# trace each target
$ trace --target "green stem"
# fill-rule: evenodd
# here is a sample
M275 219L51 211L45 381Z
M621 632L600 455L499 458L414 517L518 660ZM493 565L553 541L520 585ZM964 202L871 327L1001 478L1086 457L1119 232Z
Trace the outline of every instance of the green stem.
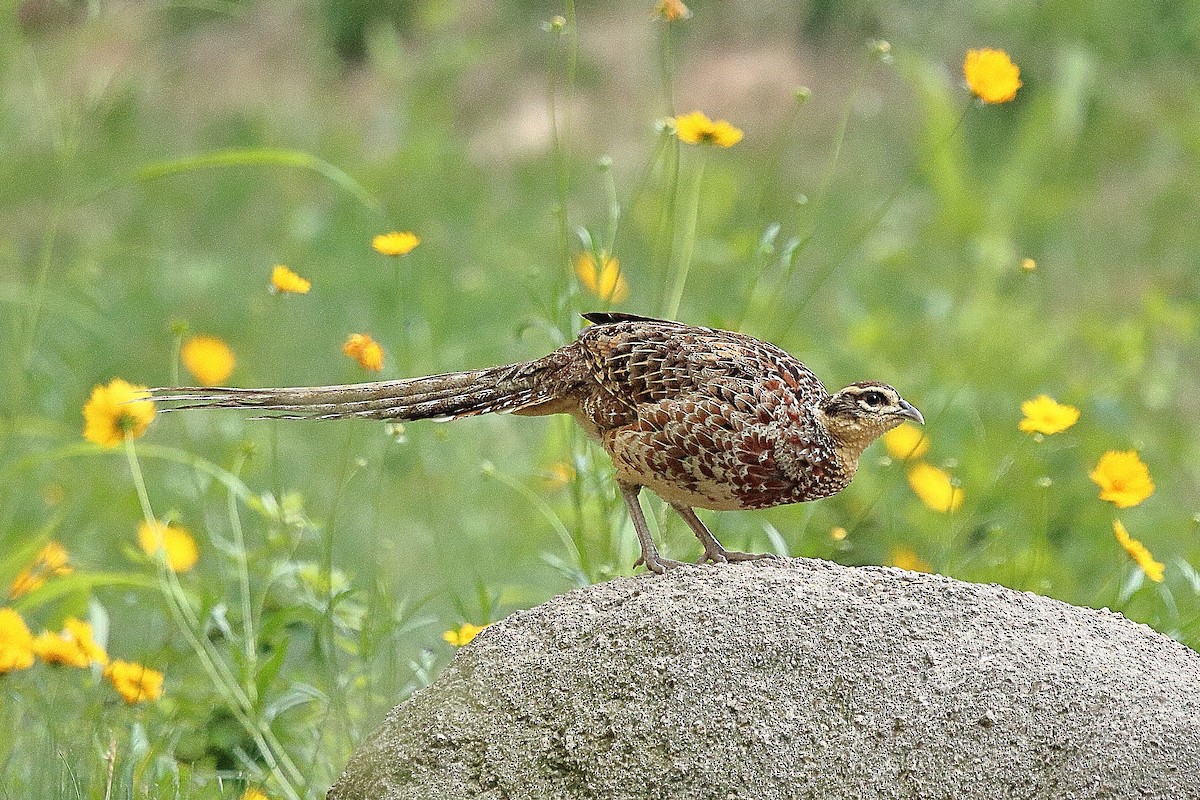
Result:
M660 61L660 75L663 93L663 98L667 115L672 117L676 116L673 94L673 72L674 68L673 41L673 22L667 21L663 28L663 33L661 38Z
M572 558L576 568L584 579L589 578L589 570L582 552L572 537L566 526L550 506L537 494L524 485L498 470L491 462L484 464L483 469L484 474L497 480L522 496L550 523L562 542L565 549Z
M603 249L614 256L616 255L616 239L618 231L621 213L621 206L618 198L611 164L607 164L602 170L604 175L604 184L608 206L608 222Z
M760 218L765 217L767 212L766 205L767 198L777 193L779 186L779 176L783 174L784 159L792 130L800 116L802 105L801 100L796 100L773 136L763 162L766 168L765 177L760 186L757 205Z
M227 510L238 554L237 563L240 596L243 621L243 640L248 675L254 675L257 670L257 639L254 622L247 550L235 492L227 492ZM246 459L245 451L241 451L238 456L236 464L231 472L235 475L239 473ZM247 680L245 689L252 700L257 700L257 688L252 680Z
M680 246L677 251L671 293L664 312L666 318L673 319L677 316L682 300L690 270L695 241L700 201L700 193L706 159L702 154L698 162L689 191Z
M184 332L180 330L174 334L172 341L172 353L170 371L170 386L178 386L180 383L180 368L182 347Z
M669 179L665 191L656 233L655 264L669 267L674 261L675 230L680 176L680 157L681 149L679 139L673 133L664 133L664 140L671 158ZM673 51L672 40L673 26L669 21L664 27L661 39L660 58L660 74L666 115L672 119L676 116L673 95Z
M868 236L877 229L901 195L913 185L923 170L927 160L950 141L959 129L972 105L968 105L953 128L930 152L928 156L913 167L905 178L889 194L868 219L853 235L849 236L840 254L832 259L818 270L776 336L780 337L792 327L804 312L828 278L849 261ZM779 307L781 298L794 274L799 253L815 234L815 224L793 253L793 259L786 273L777 285L769 307Z
M46 290L55 242L57 238L58 220L58 213L56 212L50 216L39 254L39 265L31 300L25 334L25 346L23 356L23 362L27 371L32 362L41 316L45 303Z
M347 426L347 434L340 461L335 492L330 504L322 544L322 572L328 594L330 624L332 625L334 538L334 531L343 496L356 471L351 454L354 447L355 426Z
M564 287L570 287L572 279L571 241L568 211L569 187L569 174L568 155L562 131L570 129L569 111L575 77L577 54L576 21L574 0L567 0L565 11L565 32L568 38L566 48L566 74L563 83L559 83L559 58L563 31L559 31L555 43L551 48L547 63L548 85L548 106L555 178L557 230L561 264L563 268ZM568 335L573 323L567 305L563 303L562 314L557 322L563 335ZM560 113L557 96L560 90L564 91L565 109Z
M144 519L149 525L156 526L158 522L152 508L142 471L137 456L133 438L127 436L124 440L125 452Z
M807 230L798 236L797 243L790 253L783 271L763 306L769 309L779 308L783 295L794 276L800 256L814 237L824 209L824 200L836 170L845 141L850 118L858 96L870 71L873 62L868 62L860 68L842 109L832 143L832 148L823 173L813 198L797 207L797 215L808 212L810 216ZM747 299L739 319L744 320L754 312L752 307L761 297L760 292L748 292ZM798 219L798 227L803 221ZM793 113L799 113L797 107Z
M155 556L160 578L160 588L169 613L216 688L223 694L234 717L255 743L280 787L289 800L302 800L294 785L303 784L303 776L268 726L252 717L253 704L211 643L195 634L201 626L176 575L167 565L164 552L160 549ZM155 527L160 524L153 512L145 482L132 437L125 438L125 452L145 522Z

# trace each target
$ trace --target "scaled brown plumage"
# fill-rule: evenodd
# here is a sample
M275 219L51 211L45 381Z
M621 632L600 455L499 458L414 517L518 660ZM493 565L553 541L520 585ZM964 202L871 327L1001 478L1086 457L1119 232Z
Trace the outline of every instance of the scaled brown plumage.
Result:
M852 480L864 447L906 419L923 422L920 412L888 385L869 381L852 384L831 395L811 370L779 348L743 334L630 315L594 313L584 316L595 324L583 330L575 341L535 361L442 375L352 385L271 389L185 388L152 390L155 398L176 408L255 408L286 419L452 419L492 412L538 415L568 412L609 453L641 546L641 562L657 573L679 563L662 557L655 547L637 498L642 487L649 488L673 506L704 545L702 560L721 562L767 557L724 550L691 509L696 507L723 510L762 508L817 499L837 493Z

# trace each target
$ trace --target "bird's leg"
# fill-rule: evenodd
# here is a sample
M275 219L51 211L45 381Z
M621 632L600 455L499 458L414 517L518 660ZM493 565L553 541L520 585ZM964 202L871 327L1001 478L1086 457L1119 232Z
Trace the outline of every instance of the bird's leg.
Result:
M734 551L727 551L722 546L690 507L679 504L671 503L672 507L687 523L704 547L704 552L697 563L711 562L720 563L776 558L776 554L766 553L757 554Z
M656 573L661 574L671 567L682 566L682 562L672 560L661 557L650 534L647 523L638 498L641 489L641 485L618 482L619 487L638 537L641 550L641 557L635 562L634 566L645 564L647 568Z

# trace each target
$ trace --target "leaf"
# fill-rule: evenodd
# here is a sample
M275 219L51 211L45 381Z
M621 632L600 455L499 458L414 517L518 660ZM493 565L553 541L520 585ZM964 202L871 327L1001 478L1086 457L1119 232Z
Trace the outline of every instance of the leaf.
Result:
M178 159L156 162L144 166L135 173L137 181L149 181L197 170L216 168L237 167L281 166L312 171L326 178L354 196L365 206L376 211L380 210L380 203L369 191L340 168L307 152L275 148L231 148Z
M99 572L76 572L70 575L54 577L36 590L13 601L10 605L19 611L26 612L32 608L40 607L75 592L89 592L95 588L120 586L158 591L158 580L152 576L129 573Z

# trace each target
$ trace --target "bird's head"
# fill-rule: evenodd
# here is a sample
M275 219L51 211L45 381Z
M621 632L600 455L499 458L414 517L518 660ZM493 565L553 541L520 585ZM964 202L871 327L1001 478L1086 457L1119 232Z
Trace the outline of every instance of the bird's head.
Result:
M924 424L923 416L914 406L902 398L896 389L884 383L865 381L849 385L833 394L820 403L817 410L819 418L834 441L840 455L855 461L865 448L878 437L907 420Z

